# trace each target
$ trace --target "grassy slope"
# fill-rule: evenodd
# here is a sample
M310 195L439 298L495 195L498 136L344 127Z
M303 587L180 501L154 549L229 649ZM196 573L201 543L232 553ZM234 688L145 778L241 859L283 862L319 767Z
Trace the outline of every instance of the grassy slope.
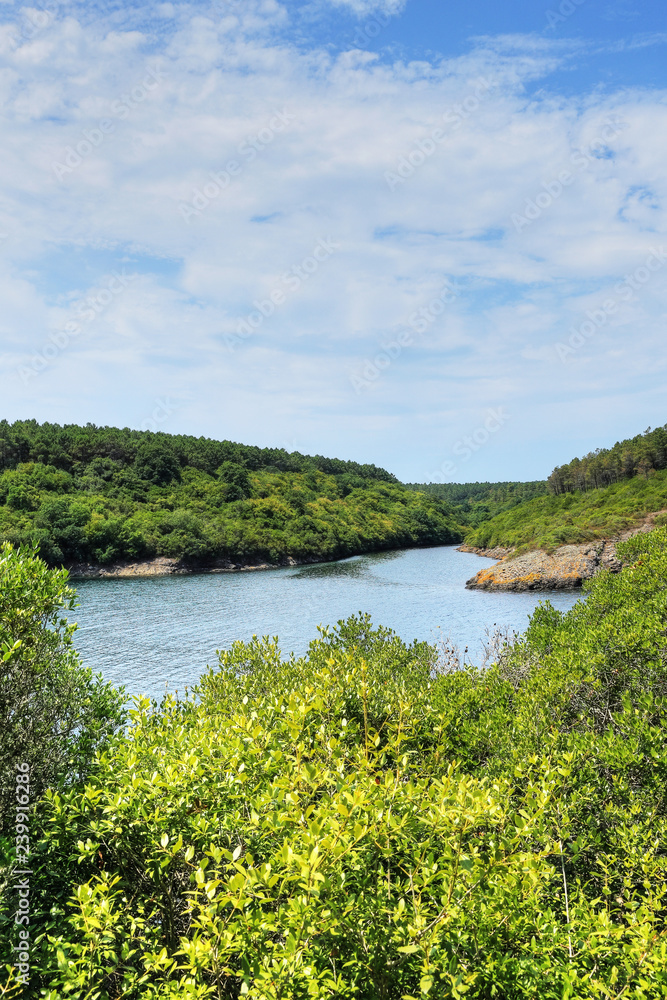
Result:
M482 547L492 547L498 545L515 547L522 551L539 548L550 551L564 544L585 542L612 537L619 532L636 524L647 514L667 508L667 470L651 474L649 478L637 477L603 488L583 493L539 497L499 515L467 534L466 540L469 544Z

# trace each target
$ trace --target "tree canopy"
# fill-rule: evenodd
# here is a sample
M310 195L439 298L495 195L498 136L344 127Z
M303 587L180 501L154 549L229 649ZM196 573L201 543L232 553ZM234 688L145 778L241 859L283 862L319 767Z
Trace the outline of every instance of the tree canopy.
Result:
M405 489L390 473L372 466L200 438L107 428L66 426L26 421L0 425L0 541L36 545L49 565L106 565L162 556L194 567L334 559L366 551L416 545L434 545L460 541L463 535L451 506L444 500Z
M596 489L640 475L648 477L653 471L667 469L667 425L654 429L649 428L643 433L616 443L610 448L599 448L581 458L576 458L564 465L555 468L548 479L550 489L555 495L571 492Z

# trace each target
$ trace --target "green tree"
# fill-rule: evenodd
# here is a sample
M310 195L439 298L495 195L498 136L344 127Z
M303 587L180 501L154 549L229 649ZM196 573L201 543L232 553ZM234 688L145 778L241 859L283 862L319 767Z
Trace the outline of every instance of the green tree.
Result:
M178 457L174 451L169 445L159 441L149 441L144 443L139 447L134 464L135 471L140 478L159 485L165 485L180 479L181 467Z

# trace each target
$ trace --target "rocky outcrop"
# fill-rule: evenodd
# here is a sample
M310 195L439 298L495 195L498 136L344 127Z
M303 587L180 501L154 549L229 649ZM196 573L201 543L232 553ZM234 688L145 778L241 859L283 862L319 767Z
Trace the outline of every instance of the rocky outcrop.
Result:
M493 566L482 570L465 584L468 589L504 591L523 591L576 589L593 576L603 567L616 572L621 567L615 556L615 544L610 541L594 544L566 545L559 548L552 554L539 550L526 553L512 558L506 557Z
M468 589L503 591L507 592L569 590L581 587L582 583L603 569L613 572L619 572L622 565L616 556L616 545L633 535L652 530L656 516L665 512L661 511L648 515L640 524L612 539L579 544L563 545L550 554L540 549L514 556L512 549L482 549L460 545L459 550L501 560L495 565L481 570L465 584Z
M511 548L506 548L499 546L492 548L482 548L468 545L464 543L457 547L457 551L474 554L488 558L501 560L515 551Z

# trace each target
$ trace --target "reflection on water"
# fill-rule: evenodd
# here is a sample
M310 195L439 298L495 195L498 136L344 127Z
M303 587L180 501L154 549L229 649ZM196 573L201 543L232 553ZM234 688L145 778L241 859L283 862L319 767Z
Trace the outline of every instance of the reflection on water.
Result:
M216 663L216 649L228 648L234 640L249 640L253 634L279 636L282 652L302 655L317 634L317 624L330 625L359 611L371 613L374 622L394 629L405 641L450 639L462 650L469 646L468 659L480 663L486 629L498 626L523 631L533 609L546 595L559 610L573 606L578 594L494 594L465 590L465 581L481 568L493 562L447 547L375 553L334 563L246 573L75 581L81 605L73 615L80 627L74 639L84 662L116 684L124 684L130 692L161 696L166 684L171 691L195 683L207 664Z
M338 562L314 564L300 567L293 572L291 579L295 580L306 579L316 579L338 577L360 578L369 576L373 567L377 564L391 561L398 558L403 554L403 550L391 550L393 551L373 553L362 556L355 556Z

